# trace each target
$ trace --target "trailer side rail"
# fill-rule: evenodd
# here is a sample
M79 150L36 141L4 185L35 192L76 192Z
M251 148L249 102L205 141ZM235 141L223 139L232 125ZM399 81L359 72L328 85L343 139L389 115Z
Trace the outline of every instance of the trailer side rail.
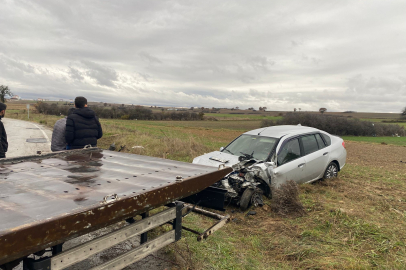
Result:
M44 258L39 260L35 260L31 258L24 259L24 269L31 270L61 270L73 265L129 239L134 237L143 235L145 240L146 233L151 230L169 222L173 223L173 229L150 241L146 241L136 248L125 253L92 269L98 270L111 269L121 269L172 243L177 241L181 238L182 222L182 213L183 203L176 203L175 206L171 207L152 216L148 217L115 231L82 244L51 257Z

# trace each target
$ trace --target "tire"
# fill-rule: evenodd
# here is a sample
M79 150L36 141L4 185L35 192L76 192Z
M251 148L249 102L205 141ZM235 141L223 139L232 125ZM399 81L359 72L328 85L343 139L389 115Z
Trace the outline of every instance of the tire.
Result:
M323 176L323 179L331 179L337 177L338 173L338 167L336 163L332 162L327 166L327 167L325 172Z
M239 203L241 210L245 211L249 206L250 206L252 197L255 191L255 190L248 188L246 189L245 189L242 195Z

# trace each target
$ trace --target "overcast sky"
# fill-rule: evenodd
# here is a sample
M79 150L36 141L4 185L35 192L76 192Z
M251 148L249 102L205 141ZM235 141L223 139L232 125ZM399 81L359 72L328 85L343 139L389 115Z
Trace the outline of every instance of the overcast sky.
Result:
M315 111L324 106L330 111L356 111L399 112L406 104L406 1L356 0L324 1L234 1L114 1L0 0L0 85L8 85L11 90L23 98L71 99L81 94L91 101L173 106L238 107L243 108L265 106L271 110L292 110L296 108Z

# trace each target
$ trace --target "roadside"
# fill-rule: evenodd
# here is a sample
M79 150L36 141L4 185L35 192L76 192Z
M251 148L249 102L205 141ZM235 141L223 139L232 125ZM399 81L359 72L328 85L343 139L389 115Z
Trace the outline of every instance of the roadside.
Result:
M6 157L10 158L13 157L22 156L33 155L37 154L37 151L46 152L50 152L51 141L52 135L52 130L42 125L20 120L7 118L2 118L7 134L9 146L8 152L6 153Z

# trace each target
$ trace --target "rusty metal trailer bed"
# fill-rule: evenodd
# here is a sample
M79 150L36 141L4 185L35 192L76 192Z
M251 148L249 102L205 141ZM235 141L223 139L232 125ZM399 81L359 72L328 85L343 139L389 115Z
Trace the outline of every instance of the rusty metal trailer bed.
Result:
M201 191L219 180L231 171L231 168L216 169L211 167L144 156L109 151L98 149L85 149L19 158L0 160L0 266L25 257L31 254L62 243L68 240L133 217ZM146 227L173 220L174 230L181 222L179 206L174 205L163 212L131 225L139 231L144 232ZM175 236L175 231L166 233L165 239L179 239L180 235ZM109 266L99 269L122 269ZM63 265L58 268L51 266L47 269L63 269ZM160 247L155 242L147 246ZM126 230L125 235L130 234Z

